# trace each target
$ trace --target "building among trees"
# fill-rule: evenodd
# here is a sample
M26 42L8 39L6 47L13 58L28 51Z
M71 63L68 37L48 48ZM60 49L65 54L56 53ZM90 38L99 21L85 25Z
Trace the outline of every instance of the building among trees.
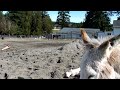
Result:
M111 35L115 35L113 36L118 35L120 34L120 19L118 17L118 19L113 21L113 30L111 31L107 31L101 32L103 31L99 32L98 33L98 37L103 37Z
M118 19L119 20L114 20L113 23L113 34L116 35L120 34L120 20Z

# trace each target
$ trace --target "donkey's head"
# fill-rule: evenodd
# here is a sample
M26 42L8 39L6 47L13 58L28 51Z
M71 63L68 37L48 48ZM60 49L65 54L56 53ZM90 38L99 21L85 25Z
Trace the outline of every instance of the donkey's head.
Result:
M81 61L80 66L81 69L80 74L80 78L83 79L93 79L91 78L96 79L114 79L115 77L115 72L113 68L110 64L108 60L110 56L111 53L116 46L119 45L120 35L114 37L109 39L110 40L105 41L102 43L101 44L98 40L92 39L90 39L90 38L85 31L85 30L82 29L81 32L82 38L86 48L86 52L84 53L83 58Z

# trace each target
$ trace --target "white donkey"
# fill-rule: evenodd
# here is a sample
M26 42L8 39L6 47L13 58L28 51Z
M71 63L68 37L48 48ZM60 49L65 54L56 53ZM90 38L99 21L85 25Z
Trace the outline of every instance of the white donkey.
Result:
M82 59L80 63L80 68L75 69L71 70L68 72L66 72L66 76L69 77L72 75L72 76L76 76L75 75L80 73L80 79L120 79L120 35L115 36L103 42L101 39L101 41L93 39L90 39L90 38L87 34L83 28L81 31L82 39L86 47L86 52L84 54Z

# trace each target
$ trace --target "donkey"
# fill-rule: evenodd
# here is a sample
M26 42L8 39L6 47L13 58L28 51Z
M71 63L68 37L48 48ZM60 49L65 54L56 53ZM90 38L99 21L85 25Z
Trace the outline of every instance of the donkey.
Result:
M74 76L79 73L80 73L80 79L120 79L120 53L119 55L120 51L120 35L115 36L110 38L107 40L101 41L103 40L93 39L89 37L84 29L81 29L82 40L83 40L85 46L86 52L84 54L82 59L80 63L80 68L71 70L72 71L66 72L66 76L69 77L72 75L73 76Z

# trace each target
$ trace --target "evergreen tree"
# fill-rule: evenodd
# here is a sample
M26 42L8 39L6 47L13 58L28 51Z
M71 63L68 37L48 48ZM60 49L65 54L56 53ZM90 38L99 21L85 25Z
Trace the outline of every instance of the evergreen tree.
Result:
M42 33L45 34L50 34L52 32L53 24L47 12L48 11L42 11Z
M75 28L79 28L83 25L82 21L81 23L71 23L70 27Z
M17 31L18 27L16 23L11 22L10 21L11 25L9 32L9 35L17 35L18 34Z
M6 25L6 20L1 10L0 12L0 34L6 34L7 30Z
M7 15L6 16L8 19L9 17L9 20L13 21L16 25L17 23L18 28L17 29L17 34L30 35L31 19L32 13L31 11L9 11Z
M31 28L31 34L35 35L39 35L38 36L42 34L42 22L41 13L42 15L41 11L33 11L32 19Z
M70 18L69 11L58 11L58 14L56 22L58 24L62 27L60 28L67 27L68 27L70 22Z
M3 34L12 35L16 35L17 33L17 25L14 25L16 24L11 21L10 20L8 16L8 11L4 16L3 20L4 18L4 24L5 30L4 28L5 32L4 30Z
M82 27L87 28L98 28L103 31L106 31L104 30L108 31L112 30L112 25L110 23L110 18L108 16L107 12L101 11L89 11L86 13L86 17L85 22L84 22Z
M31 26L32 16L32 12L30 11L26 11L24 12L23 13L23 17L21 21L21 23L22 21L21 26L23 30L23 32L22 30L23 34L27 36L28 35L29 36L31 32Z
M7 19L14 23L19 27L15 29L18 29L16 30L16 34L18 34L18 35L22 33L21 22L22 24L21 20L22 22L21 18L22 14L21 16L22 12L23 11L7 11L9 12L5 15Z
M14 23L15 26L13 30L11 30L10 28L9 33L15 32L16 32L16 34L21 35L27 35L25 36L34 35L38 35L38 36L46 33L50 33L52 29L52 24L53 24L49 16L46 11L10 11L4 16L8 19L7 20L11 21L11 25L13 25ZM11 26L12 28L14 27L12 26ZM15 33L13 33L14 35Z
M46 16L44 19L45 30L47 34L50 34L52 32L53 24L49 16Z

